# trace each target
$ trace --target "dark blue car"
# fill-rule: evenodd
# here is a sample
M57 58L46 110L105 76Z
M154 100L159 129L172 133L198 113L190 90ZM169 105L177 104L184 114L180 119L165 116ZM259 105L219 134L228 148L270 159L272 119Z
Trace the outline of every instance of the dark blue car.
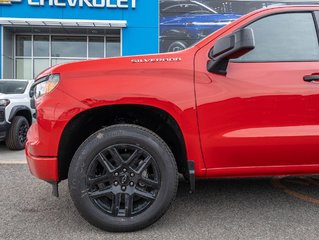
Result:
M221 28L240 17L242 15L232 14L219 14L211 8L198 1L192 0L161 0L161 7L160 29L161 47L161 52L179 51L192 45L213 32Z

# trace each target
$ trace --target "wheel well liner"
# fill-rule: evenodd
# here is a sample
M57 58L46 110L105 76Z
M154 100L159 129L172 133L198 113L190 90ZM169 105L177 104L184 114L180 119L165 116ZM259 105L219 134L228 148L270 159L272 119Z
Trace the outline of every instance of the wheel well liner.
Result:
M188 176L187 157L186 148L182 132L175 119L168 113L158 108L142 105L113 105L111 106L99 107L88 110L77 115L68 123L63 132L60 140L58 154L58 169L59 179L62 180L67 179L70 163L76 151L86 138L87 138L92 134L102 128L116 124L121 124L125 123L138 125L146 128L154 132L158 135L165 141L172 151L177 162L179 172L183 174L186 178Z

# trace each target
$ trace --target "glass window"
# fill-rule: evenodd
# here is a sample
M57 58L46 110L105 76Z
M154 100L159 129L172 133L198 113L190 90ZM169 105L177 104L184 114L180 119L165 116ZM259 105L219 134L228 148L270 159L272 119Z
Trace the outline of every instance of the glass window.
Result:
M32 46L31 44L32 40L31 36L24 36L20 35L16 37L16 56L25 57L31 57L32 55Z
M34 56L39 57L49 57L49 36L34 36L34 47L33 52L34 50Z
M59 35L16 35L15 76L16 78L27 79L31 79L37 76L41 72L47 68L54 65L94 58L98 58L120 56L121 52L120 30L116 29L111 29L107 30L103 30L102 34L107 34L107 37L98 35L73 36Z
M89 37L88 50L89 58L103 58L104 56L104 37Z
M16 59L16 77L19 79L33 79L32 72L32 59Z
M52 36L52 57L72 57L79 58L77 57L83 58L87 58L87 38L85 35L84 37L80 36Z
M120 56L121 52L120 38L116 37L108 37L106 41L106 56L109 57L113 57Z
M33 77L35 77L41 72L47 68L50 67L50 62L48 58L41 58L39 59L35 58L34 61L34 65L33 63L34 68L34 72Z
M52 60L51 65L53 66L58 64L62 64L76 61L80 61L84 59L72 59L56 58L52 58Z
M0 93L9 94L20 94L24 93L25 90L28 84L28 82L26 81L6 81L2 80L1 82L0 80Z
M238 59L241 61L255 62L256 61L308 61L319 60L319 47L317 35L312 13L287 13L285 14L279 14L266 17L255 22L248 26L248 28L252 28L254 32L256 44L255 49Z

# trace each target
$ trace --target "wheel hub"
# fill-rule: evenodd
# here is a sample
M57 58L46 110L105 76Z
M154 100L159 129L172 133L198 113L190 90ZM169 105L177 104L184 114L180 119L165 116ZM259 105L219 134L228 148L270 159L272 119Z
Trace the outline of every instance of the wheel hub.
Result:
M118 144L109 147L100 152L93 160L89 166L87 182L88 188L88 194L92 202L103 211L112 216L129 216L136 215L146 210L155 200L160 187L160 173L157 164L149 153L137 146L125 144Z
M115 173L113 179L114 179L113 184L115 186L119 185L127 187L128 186L134 186L136 181L139 179L134 176L136 176L135 173L132 172L130 173L126 171L123 171L119 173L117 172Z
M19 140L21 144L24 144L26 142L26 138L28 129L28 126L26 124L22 124L19 128L18 133Z
M127 183L129 179L129 178L128 174L123 174L121 177L121 184L124 185L122 184L127 184Z

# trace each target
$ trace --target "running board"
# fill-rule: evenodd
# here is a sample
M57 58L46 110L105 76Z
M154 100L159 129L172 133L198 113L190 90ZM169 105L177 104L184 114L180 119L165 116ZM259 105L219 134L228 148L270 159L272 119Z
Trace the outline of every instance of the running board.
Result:
M188 174L190 186L190 190L189 193L194 193L195 191L195 165L194 161L188 161Z

